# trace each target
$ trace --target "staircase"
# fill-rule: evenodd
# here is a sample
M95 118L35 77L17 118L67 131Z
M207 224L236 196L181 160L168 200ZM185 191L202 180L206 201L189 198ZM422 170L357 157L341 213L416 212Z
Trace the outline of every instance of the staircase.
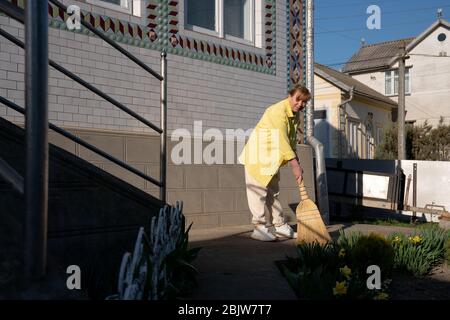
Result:
M129 251L133 246L139 226L149 225L149 220L163 207L163 202L91 164L56 146L50 144L49 151L48 239L48 251L50 267L49 277L61 279L62 283L51 285L59 287L63 292L68 291L65 283L68 276L65 269L72 264L80 266L84 288L94 290L88 278L97 278L113 279L111 286L115 285L120 262L124 252ZM10 283L1 283L7 277L6 272L20 277L22 260L24 205L23 197L13 190L11 186L0 178L0 248L4 248L0 254L0 263L8 262L10 271L4 266L0 272L0 297L11 290L11 285L18 285L11 279ZM25 130L0 117L0 156L24 177L25 171Z
M27 110L2 97L0 103L26 116L26 121L30 124L28 133L14 124L0 117L0 299L36 298L40 299L97 298L102 299L117 290L118 271L123 254L133 248L136 235L140 227L150 225L149 221L164 206L166 197L167 137L167 69L165 52L161 52L161 74L156 72L83 19L80 24L161 82L161 119L160 128L123 104L62 66L48 58L48 47L40 45L47 40L47 2L29 2L29 15L15 2L1 0L0 11L15 20L34 27L26 29L29 41L25 43L1 27L0 36L24 50L30 64L25 69ZM155 179L62 129L46 122L48 75L46 69L39 67L48 63L53 68L160 134L161 139L160 166L160 181ZM43 191L47 186L45 171L46 166L45 151L48 124L51 129L159 187L161 200L156 198L55 145L49 145L48 174L48 202ZM67 290L66 281L70 275L66 273L67 266L75 265L81 268L81 290ZM27 182L42 192L24 189L25 167L30 168ZM40 281L24 282L24 265L34 280L45 275ZM57 0L48 0L65 13L69 9ZM45 214L45 204L47 204L47 221L43 218ZM32 213L25 220L25 210ZM28 197L28 209L25 204L26 193ZM46 261L48 270L42 270ZM24 238L32 240L24 244Z

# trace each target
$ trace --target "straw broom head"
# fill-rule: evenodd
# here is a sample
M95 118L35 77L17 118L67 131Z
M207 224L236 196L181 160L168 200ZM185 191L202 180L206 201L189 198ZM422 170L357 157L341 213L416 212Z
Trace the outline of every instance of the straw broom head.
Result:
M310 243L317 242L321 244L325 244L332 240L327 230L316 204L308 197L303 181L299 184L300 198L300 202L296 208L297 226L297 243Z

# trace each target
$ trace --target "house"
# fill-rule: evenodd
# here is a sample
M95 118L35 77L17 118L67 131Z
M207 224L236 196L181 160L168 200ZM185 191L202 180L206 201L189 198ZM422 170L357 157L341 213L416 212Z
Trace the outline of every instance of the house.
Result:
M398 65L396 58L401 47L404 46L409 57L406 61L405 89L406 93L406 121L420 124L427 120L429 124L436 125L442 116L445 123L450 123L450 22L440 18L421 34L415 37L362 46L357 53L353 55L344 67L342 71L373 89L397 101L398 97Z
M189 223L194 221L194 228L201 228L248 224L250 219L245 190L244 170L237 162L238 143L242 143L242 136L226 136L227 130L246 132L256 124L266 107L285 97L290 86L302 80L304 70L301 48L304 48L301 19L306 1L292 0L201 1L195 0L63 0L63 4L78 6L83 20L133 54L146 65L159 72L162 51L167 52L167 134L168 138L167 199L172 205L178 200L184 201L184 213ZM155 131L50 66L49 71L49 121L158 181L160 173L160 137ZM48 5L49 31L49 58L102 91L155 125L160 127L160 82L125 56L83 26L71 30L69 20L73 16L50 1ZM24 51L0 35L0 95L24 108ZM50 130L49 141L62 148L155 197L159 197L159 188L151 182L103 158L80 145ZM231 139L237 146L217 156L219 161L205 164L202 154L213 141L210 133L222 134L222 143ZM291 174L283 171L283 203L288 211L292 211L288 204L298 200L298 189ZM0 15L0 27L24 42L24 25L5 15ZM184 139L191 140L188 163L174 163L171 152ZM0 104L0 117L22 127L25 120L22 115ZM24 0L1 1L24 9ZM313 174L304 178L308 184L313 178ZM105 208L98 215L109 216Z
M314 71L315 91L314 99L315 109L314 120L315 124L314 135L324 144L325 156L331 158L348 158L373 159L377 145L381 143L383 135L383 130L392 124L392 119L397 109L397 103L389 98L348 75L320 64L316 63Z

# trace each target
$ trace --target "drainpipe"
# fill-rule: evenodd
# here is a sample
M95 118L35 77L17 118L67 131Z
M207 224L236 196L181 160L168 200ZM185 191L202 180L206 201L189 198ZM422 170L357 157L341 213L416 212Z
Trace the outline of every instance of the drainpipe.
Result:
M346 111L345 108L347 104L353 100L354 96L354 86L350 89L349 93L350 95L349 99L346 100L342 102L338 105L338 154L338 158L342 160L343 154L343 136L341 124L341 109L345 116Z
M311 98L306 107L305 121L306 123L306 137L314 136L314 50L313 27L313 0L306 0L306 53L305 51L306 59L306 67L305 65L306 73L306 86L311 93Z
M317 196L319 209L323 220L326 225L330 224L329 223L329 212L328 193L326 171L323 143L322 145L319 140L312 136L306 138L307 143L313 147L315 156L316 171L315 174L317 190Z
M306 108L306 142L313 147L315 156L316 170L316 176L317 196L319 209L323 220L327 226L329 223L329 212L328 193L326 171L324 152L323 144L314 137L314 61L313 38L313 0L307 0L306 5L306 87L310 90L312 97Z

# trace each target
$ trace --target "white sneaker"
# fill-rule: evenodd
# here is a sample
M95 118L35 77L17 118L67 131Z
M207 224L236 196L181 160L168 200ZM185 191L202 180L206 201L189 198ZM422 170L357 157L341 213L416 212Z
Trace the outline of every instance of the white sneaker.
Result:
M277 237L296 238L297 238L297 232L294 232L294 231L287 223L283 225L278 227L275 227L275 233Z
M256 240L263 241L274 241L276 240L276 236L272 233L269 230L266 226L262 225L257 225L259 226L255 226L255 228L251 235L251 238Z

